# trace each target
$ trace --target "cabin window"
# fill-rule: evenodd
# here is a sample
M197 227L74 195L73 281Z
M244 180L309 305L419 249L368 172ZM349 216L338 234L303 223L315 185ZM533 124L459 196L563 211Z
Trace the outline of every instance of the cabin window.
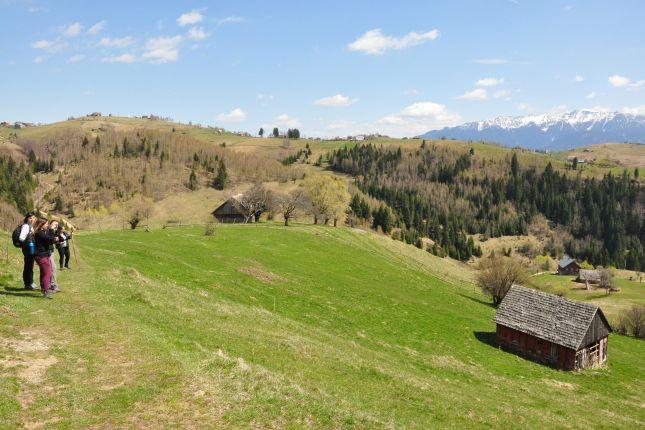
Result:
M551 344L550 356L552 360L556 361L558 357L558 350L557 345L553 344Z
M598 362L599 348L599 342L596 342L590 346L589 347L589 362L592 363Z

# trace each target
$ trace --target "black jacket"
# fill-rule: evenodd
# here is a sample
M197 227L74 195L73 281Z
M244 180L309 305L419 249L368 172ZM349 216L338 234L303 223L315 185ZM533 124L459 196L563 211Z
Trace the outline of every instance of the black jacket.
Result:
M40 257L50 256L52 248L55 242L55 236L47 231L40 230L35 235L35 256Z

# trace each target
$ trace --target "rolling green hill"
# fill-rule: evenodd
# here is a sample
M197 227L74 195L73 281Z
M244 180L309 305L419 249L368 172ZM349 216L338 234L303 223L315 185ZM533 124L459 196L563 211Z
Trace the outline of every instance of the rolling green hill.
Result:
M0 427L100 428L364 428L642 428L645 424L643 402L645 343L618 335L610 335L608 367L576 373L557 371L499 350L491 345L494 309L476 292L459 264L433 257L428 253L370 233L332 227L260 225L217 227L215 237L205 237L201 228L86 233L77 235L80 262L60 276L63 290L51 302L20 290L16 253L11 250L8 263L0 263Z

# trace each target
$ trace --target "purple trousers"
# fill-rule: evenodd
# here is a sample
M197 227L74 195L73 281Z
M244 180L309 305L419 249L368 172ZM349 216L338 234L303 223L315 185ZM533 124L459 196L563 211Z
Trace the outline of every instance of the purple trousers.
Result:
M52 274L50 256L36 256L35 259L40 271L40 286L43 292L48 292L50 288L51 272Z

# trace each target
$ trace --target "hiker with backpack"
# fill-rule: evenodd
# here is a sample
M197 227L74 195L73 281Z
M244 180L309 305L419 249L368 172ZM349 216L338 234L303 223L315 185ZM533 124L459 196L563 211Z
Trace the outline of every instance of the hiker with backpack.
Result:
M72 237L72 233L65 231L62 225L58 229L56 234L59 238L59 241L56 245L57 250L59 255L59 266L61 270L66 269L70 269L69 265L70 255L70 241Z
M34 231L33 226L36 221L36 215L32 212L26 212L23 223L14 230L12 236L12 241L14 246L22 250L24 260L23 271L23 284L25 289L30 290L35 290L36 287L33 281L33 273L35 258L35 250Z
M59 222L55 220L49 221L49 226L47 230L48 234L52 235L53 237L57 238L57 241L49 246L50 261L51 271L50 286L50 290L54 292L59 292L62 290L58 287L57 280L57 270L55 254L55 248L60 241L57 234L59 227Z
M40 271L40 287L44 297L50 299L52 298L50 291L50 283L52 275L51 257L52 253L51 248L58 242L58 238L50 232L48 220L41 220L36 223L36 227L34 228L35 248L35 260L39 267Z

